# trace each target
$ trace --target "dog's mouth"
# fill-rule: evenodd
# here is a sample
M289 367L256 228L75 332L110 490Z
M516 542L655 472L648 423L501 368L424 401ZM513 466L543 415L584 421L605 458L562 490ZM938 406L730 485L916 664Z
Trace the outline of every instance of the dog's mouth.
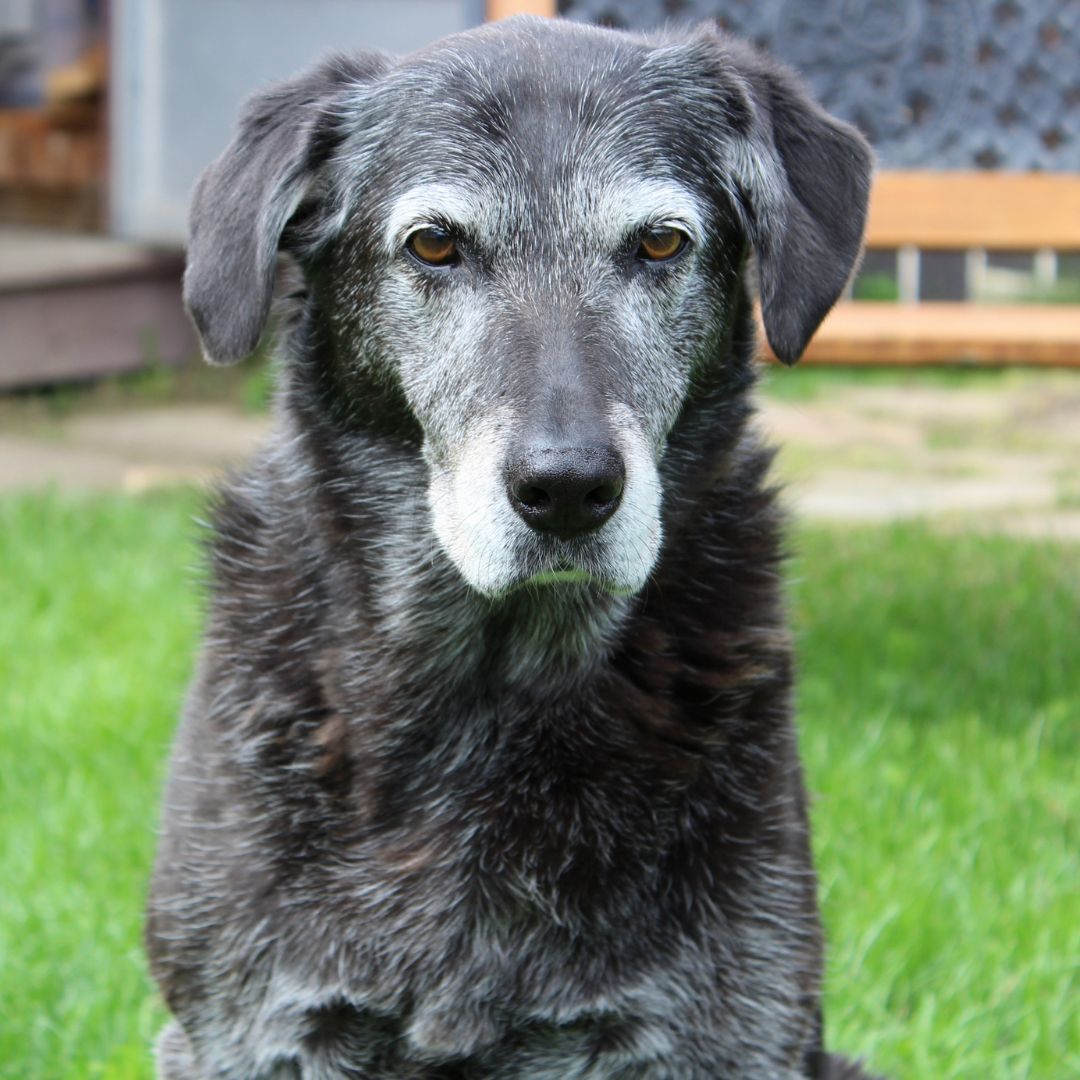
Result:
M549 567L534 570L522 578L514 588L540 588L569 586L573 587L590 586L606 592L615 591L607 578L575 564L566 558L560 558Z
M587 587L610 595L627 595L636 591L637 585L618 581L602 546L589 543L587 539L542 546L525 545L525 551L519 547L515 580L507 587L507 592L537 588L576 588Z
M534 574L526 580L525 584L544 585L566 583L589 583L595 580L588 572L570 567L560 567L547 571L542 571Z

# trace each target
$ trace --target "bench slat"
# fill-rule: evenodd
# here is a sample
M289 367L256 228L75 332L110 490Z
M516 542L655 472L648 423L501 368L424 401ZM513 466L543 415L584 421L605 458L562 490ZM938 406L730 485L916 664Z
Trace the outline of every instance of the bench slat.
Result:
M884 172L875 176L867 226L867 247L890 248L912 245L923 249L961 249L980 247L995 250L1031 250L1035 249L1080 250L1080 176L1074 174L983 172Z
M1080 366L1080 305L990 305L938 302L925 302L914 305L859 301L841 303L830 313L807 349L805 360L814 364L929 364L965 361L986 364L1023 364Z

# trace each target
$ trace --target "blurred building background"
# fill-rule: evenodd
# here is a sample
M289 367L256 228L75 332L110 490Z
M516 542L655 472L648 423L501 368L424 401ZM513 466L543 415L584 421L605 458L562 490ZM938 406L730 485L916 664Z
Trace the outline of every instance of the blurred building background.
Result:
M847 305L835 313L813 345L809 359L836 362L981 362L1080 363L1080 45L1080 3L1071 0L160 0L0 0L0 387L32 385L180 361L195 350L178 291L188 196L198 172L225 146L241 101L260 84L289 75L331 48L370 47L401 53L483 20L525 10L630 29L711 19L797 68L827 109L859 126L877 149L882 170L869 230L870 249L851 292L854 300L913 304L910 313ZM969 308L1001 301L1055 302L1037 339L1024 312Z
M489 12L483 0L109 0L0 0L0 349L0 388L128 370L152 362L175 362L194 354L194 340L180 306L178 286L189 193L199 171L224 148L242 100L261 84L293 74L328 49L362 47L405 53L441 36L481 22Z

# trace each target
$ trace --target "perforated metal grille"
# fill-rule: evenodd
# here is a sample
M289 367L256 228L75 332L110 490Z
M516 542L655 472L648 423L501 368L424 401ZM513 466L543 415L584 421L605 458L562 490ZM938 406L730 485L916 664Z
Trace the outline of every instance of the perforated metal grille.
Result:
M884 166L1080 171L1080 2L1074 0L701 0L562 0L560 10L566 17L626 28L651 28L667 22L694 22L709 18L799 69L828 110L857 124L872 141Z

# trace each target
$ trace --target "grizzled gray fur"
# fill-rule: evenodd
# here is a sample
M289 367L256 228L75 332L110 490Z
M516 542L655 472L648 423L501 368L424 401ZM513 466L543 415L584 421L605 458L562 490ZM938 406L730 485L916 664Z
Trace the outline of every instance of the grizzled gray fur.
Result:
M185 297L211 362L234 362L253 352L267 325L279 252L290 255L302 278L279 322L283 368L274 435L252 465L219 496L210 546L212 589L202 653L174 749L146 933L152 969L174 1018L158 1044L159 1075L170 1080L666 1080L858 1078L862 1071L822 1050L822 947L804 789L791 713L792 654L781 591L780 518L748 397L754 378L753 282L774 352L792 363L842 290L859 252L872 161L862 138L811 103L789 74L714 30L643 37L537 19L516 19L449 38L409 57L338 56L250 101L233 142L201 178L194 201Z

